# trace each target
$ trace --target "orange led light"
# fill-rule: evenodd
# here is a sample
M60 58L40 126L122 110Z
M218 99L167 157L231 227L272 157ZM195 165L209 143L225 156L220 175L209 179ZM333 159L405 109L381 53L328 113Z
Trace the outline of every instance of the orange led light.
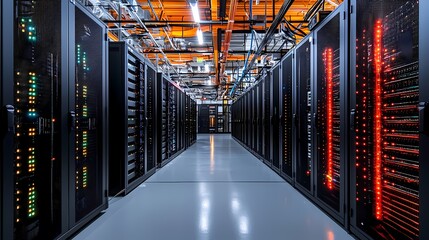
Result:
M327 110L326 127L327 149L326 148L327 156L327 172L326 176L327 180L327 185L328 189L333 190L333 52L331 48L326 48L323 54L325 65L326 84L327 102Z
M381 97L382 91L382 75L381 77L382 69L382 38L381 40L382 32L382 24L381 20L377 20L375 25L374 48L374 68L375 84L374 95L375 99L374 116L375 121L374 128L374 141L375 139L374 148L375 161L374 168L374 186L375 216L377 220L381 220L382 218L382 158L382 139L381 135L382 131L382 110L381 112L382 101Z

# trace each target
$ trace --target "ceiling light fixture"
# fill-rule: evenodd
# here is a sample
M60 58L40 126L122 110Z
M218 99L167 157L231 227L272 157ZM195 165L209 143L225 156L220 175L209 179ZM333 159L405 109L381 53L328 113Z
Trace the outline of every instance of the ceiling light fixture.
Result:
M197 32L197 36L199 44L202 45L204 43L203 38L203 34L200 28L198 28Z
M200 22L200 18L198 6L197 1L194 3L190 3L191 8L193 16L195 22L198 23Z

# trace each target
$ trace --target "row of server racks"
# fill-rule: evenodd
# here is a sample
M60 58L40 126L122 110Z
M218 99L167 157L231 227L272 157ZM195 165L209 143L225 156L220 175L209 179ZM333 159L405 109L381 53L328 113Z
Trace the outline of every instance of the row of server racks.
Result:
M278 64L265 72L254 86L232 104L232 135L236 139L359 239L429 239L428 219L429 213L429 122L428 118L429 86L428 32L422 26L428 19L429 2L425 1L407 0L383 1L354 0L342 4L323 21L305 38L285 55Z
M110 141L109 150L109 195L113 196L127 194L140 184L155 172L157 167L163 166L185 149L195 142L196 138L196 102L187 95L173 82L169 81L165 75L158 73L152 63L125 42L109 42L109 49L109 134L123 137Z
M109 195L128 192L152 172L161 160L157 154L161 139L158 134L161 116L158 112L161 81L155 67L125 45L108 43L106 25L76 1L17 0L0 2L0 30L1 35L0 60L0 240L23 239L67 239L105 210L108 206ZM191 145L196 140L196 102L175 88L176 138L172 143L177 152ZM111 139L112 134L124 136L118 139Z
M231 123L230 104L198 104L198 133L230 133Z

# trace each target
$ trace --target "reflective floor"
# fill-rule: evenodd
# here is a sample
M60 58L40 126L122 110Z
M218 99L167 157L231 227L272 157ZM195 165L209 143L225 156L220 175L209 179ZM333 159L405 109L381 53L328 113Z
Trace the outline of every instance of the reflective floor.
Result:
M304 240L338 239L342 240L353 239L349 234L281 178L241 146L228 135L207 135L198 135L197 142L171 162L157 172L145 182L125 197L112 199L107 211L75 237L74 239L115 239L130 240L134 239L191 240L195 239L232 240L244 239L271 240L279 239Z

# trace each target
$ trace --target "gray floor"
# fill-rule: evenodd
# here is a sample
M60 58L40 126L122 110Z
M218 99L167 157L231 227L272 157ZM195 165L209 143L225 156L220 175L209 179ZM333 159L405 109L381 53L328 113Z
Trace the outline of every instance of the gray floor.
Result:
M123 240L138 239L154 240L159 239L168 240L175 239L182 240L205 239L222 240L251 239L264 240L284 239L303 240L310 239L345 240L353 238L338 225L281 178L232 139L230 135L199 135L197 142L128 195L124 197L112 199L107 211L73 239L119 239Z

